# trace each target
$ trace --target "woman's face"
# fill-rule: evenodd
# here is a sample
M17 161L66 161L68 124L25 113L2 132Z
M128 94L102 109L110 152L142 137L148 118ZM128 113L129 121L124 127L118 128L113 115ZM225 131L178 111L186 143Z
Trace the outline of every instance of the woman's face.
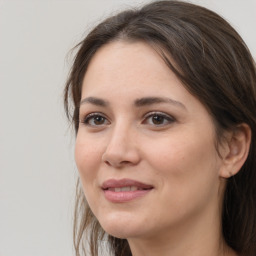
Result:
M159 55L147 44L140 42L129 43L117 41L104 46L95 54L84 77L80 110L80 123L76 141L75 157L87 201L92 211L106 232L117 237L130 239L135 238L165 237L170 233L183 227L190 228L196 223L204 224L218 220L220 196L219 191L219 171L223 163L215 150L215 129L211 118L204 106L193 96L188 92L174 74L166 65Z

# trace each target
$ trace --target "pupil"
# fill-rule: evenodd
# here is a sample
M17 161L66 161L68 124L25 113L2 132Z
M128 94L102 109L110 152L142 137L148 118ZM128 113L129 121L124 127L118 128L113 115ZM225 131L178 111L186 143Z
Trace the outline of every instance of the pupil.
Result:
M99 116L96 116L94 119L95 124L102 124L104 121L103 117Z
M153 116L153 123L156 124L162 124L163 120L163 117L158 115L154 115L156 116Z

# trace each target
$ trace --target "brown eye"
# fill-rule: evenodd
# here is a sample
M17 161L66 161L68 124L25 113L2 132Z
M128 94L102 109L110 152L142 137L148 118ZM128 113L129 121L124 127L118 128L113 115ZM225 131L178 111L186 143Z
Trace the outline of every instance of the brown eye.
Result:
M94 122L92 123L96 125L100 125L104 124L105 120L105 118L101 116L96 116L94 117L93 117L91 121Z
M174 122L175 120L174 118L169 115L162 113L149 113L146 117L143 122L144 124L148 124L154 126L163 126L168 125Z
M156 125L160 125L164 123L165 119L163 116L157 115L153 115L152 118L152 123Z
M109 123L109 122L106 117L105 117L102 115L96 113L92 113L85 117L84 121L81 122L85 124L85 125L92 126L99 126L108 125Z

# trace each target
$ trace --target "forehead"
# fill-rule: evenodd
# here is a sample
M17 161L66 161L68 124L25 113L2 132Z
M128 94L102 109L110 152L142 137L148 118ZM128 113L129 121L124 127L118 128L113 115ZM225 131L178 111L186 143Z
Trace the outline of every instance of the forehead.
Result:
M158 53L149 45L143 42L131 42L115 41L101 47L93 57L89 65L83 81L82 92L82 100L89 97L100 98L117 106L133 103L138 99L146 97L159 97L163 98L168 97L175 101L180 102L192 113L200 109L206 113L205 107L191 94L187 90Z
M118 41L114 41L103 46L98 50L92 58L87 69L87 73L89 73L96 70L101 72L101 74L105 74L106 72L118 74L122 72L125 74L131 74L135 75L139 72L143 72L141 76L148 70L156 69L157 68L169 70L165 63L156 51L149 45L143 42L139 41L134 42ZM84 75L87 76L87 74Z
M161 88L159 86L167 81L171 84L171 81L178 83L183 86L181 82L177 78L167 65L160 55L149 45L143 42L133 42L115 41L101 47L92 58L89 65L83 81L83 92L88 90L109 89L113 86L119 85L119 89L124 86L127 90L130 88L134 89L134 85L138 90L140 89L145 90L144 86L147 85L147 90L150 90L149 85L155 82L155 87Z

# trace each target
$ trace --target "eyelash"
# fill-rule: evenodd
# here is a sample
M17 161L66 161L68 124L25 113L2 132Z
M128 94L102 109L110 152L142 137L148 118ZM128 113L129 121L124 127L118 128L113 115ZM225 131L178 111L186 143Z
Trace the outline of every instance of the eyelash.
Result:
M174 117L171 116L161 112L150 112L146 114L143 120L142 124L146 124L151 125L156 127L160 127L168 125L176 121ZM107 117L105 117L105 115L99 112L93 112L95 113L91 113L85 116L86 117L79 122L82 123L87 126L94 127L100 127L106 125L110 124ZM103 118L103 123L101 124L90 124L90 122L91 120L95 122L97 117L102 118ZM155 121L158 121L163 122L161 121L165 122L160 124L155 124L153 120L154 119L151 119L151 123L148 122L149 118L153 118L154 117L160 118L160 120L155 119ZM107 124L106 123L107 120Z
M103 118L105 122L107 120L108 120L102 113L98 112L93 112L95 113L91 113L85 116L85 118L80 121L82 123L88 126L101 126L105 124L99 124L101 125L94 124L94 125L89 123L91 119L92 120L94 119L95 122L95 118L98 117Z
M149 112L151 113L147 113L144 119L143 123L146 123L144 122L150 118L157 117L163 118L161 119L164 121L166 122L163 124L149 124L155 126L157 126L158 127L167 125L172 123L175 122L175 118L171 116L161 112Z

